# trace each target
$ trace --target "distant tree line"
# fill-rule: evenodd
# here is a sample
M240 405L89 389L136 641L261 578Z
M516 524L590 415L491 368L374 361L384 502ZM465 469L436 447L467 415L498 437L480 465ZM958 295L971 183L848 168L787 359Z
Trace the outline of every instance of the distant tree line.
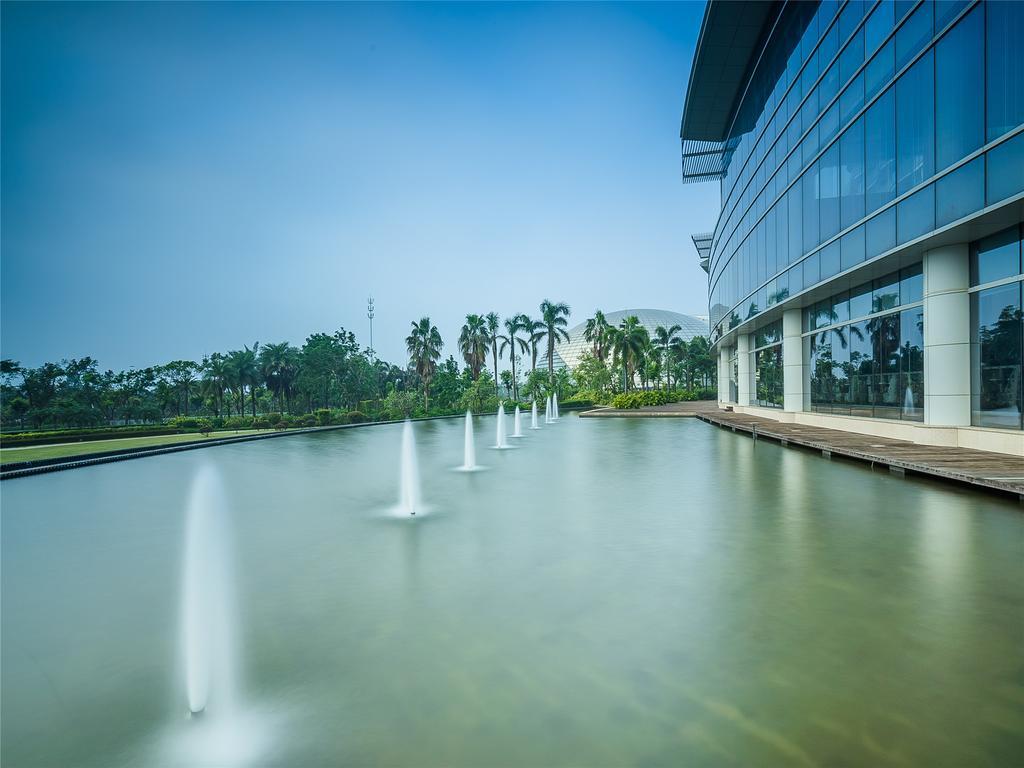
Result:
M610 326L600 311L587 321L586 338L592 348L573 372L556 366L556 343L568 340L568 304L544 300L536 318L518 313L502 320L495 312L467 315L456 344L462 367L452 354L442 361L443 339L428 317L413 322L406 343L410 363L404 368L376 358L371 351L360 348L353 333L344 330L310 335L300 348L286 342L253 345L204 357L201 361L177 360L158 366L120 371L102 370L92 357L51 362L32 369L10 359L0 360L0 394L4 429L59 429L160 423L170 419L210 419L214 426L257 426L270 414L273 426L331 422L333 411L355 413L361 418L382 418L493 410L501 399L526 402L556 391L564 401L580 393L599 402L622 390L683 387L692 390L713 388L715 367L703 336L686 343L678 336L679 326L659 327L652 339L636 317L628 317L618 326ZM498 371L501 360L508 360L508 370Z

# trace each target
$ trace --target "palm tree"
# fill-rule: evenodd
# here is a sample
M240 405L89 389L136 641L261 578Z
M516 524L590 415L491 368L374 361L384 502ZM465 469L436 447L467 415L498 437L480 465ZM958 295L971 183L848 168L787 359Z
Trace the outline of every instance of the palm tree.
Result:
M494 312L490 312L485 316L487 334L491 346L494 374L495 387L497 388L498 376L498 332L500 329L500 323L499 316Z
M406 338L407 350L410 356L410 364L414 366L424 384L424 404L425 410L429 410L429 389L443 345L443 341L437 328L431 324L429 317L422 317L419 322L411 322L412 329L410 335Z
M532 364L531 373L536 371L536 366L540 341L544 338L546 326L542 321L534 319L525 314L521 315L523 323L522 328L527 334L527 341L530 347Z
M473 381L478 379L482 368L486 361L487 348L490 341L486 320L482 316L475 314L467 314L466 322L462 327L459 339L459 348L466 363L471 369Z
M601 310L596 310L594 316L586 321L584 333L584 339L592 345L592 351L594 356L599 360L603 362L607 353L608 339L608 332L611 327L607 321L604 314Z
M636 316L629 316L623 320L618 328L613 329L612 343L613 361L617 364L621 362L624 368L625 376L624 390L628 390L633 381L634 373L637 364L641 359L646 345L649 341L648 331L640 323Z
M671 389L671 371L669 361L670 350L677 342L681 340L677 333L681 330L681 325L675 324L668 329L660 325L655 328L654 337L654 341L659 351L664 364L664 368L667 369L668 389Z
M502 342L499 352L503 354L508 348L511 363L512 385L512 395L514 400L518 402L518 385L516 374L515 358L517 344L520 352L525 352L528 348L528 342L516 335L521 331L526 330L526 324L530 321L527 316L520 314L507 319L503 322L507 333L499 337Z
M546 299L540 303L541 319L545 329L542 335L547 341L547 354L549 378L552 386L554 382L554 373L553 362L555 343L560 340L569 341L569 335L565 329L567 325L570 312L569 306L565 302L553 303Z
M213 398L215 406L215 415L219 417L223 406L224 391L228 388L230 377L230 372L227 358L220 353L213 353L209 358L205 359L202 366L204 386L208 395Z
M287 341L276 344L268 344L264 346L260 355L259 362L262 375L268 387L274 394L278 401L278 408L281 413L285 413L285 396L290 390L297 371L296 361L297 357L296 351Z
M255 342L251 349L247 346L243 346L243 350L237 350L228 353L228 361L230 365L232 384L236 389L240 400L239 411L240 416L244 411L245 386L249 387L251 398L253 419L256 417L256 390L260 377L260 372L257 360L259 342Z

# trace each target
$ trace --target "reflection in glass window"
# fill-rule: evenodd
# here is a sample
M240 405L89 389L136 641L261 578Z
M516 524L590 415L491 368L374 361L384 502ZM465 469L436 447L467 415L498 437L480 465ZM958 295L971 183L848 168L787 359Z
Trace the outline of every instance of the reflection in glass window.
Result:
M911 304L923 300L923 275L922 264L919 263L900 271L899 304L904 305Z
M984 157L979 157L941 178L935 184L936 226L940 227L969 215L984 207Z
M972 423L981 426L1021 429L1021 390L1022 334L1021 283L1016 282L974 293L971 298L972 332L971 346L972 368Z
M872 312L873 298L872 282L868 282L855 288L850 291L850 318L859 318L868 315Z
M1024 132L991 149L986 155L987 169L987 181L986 196L988 204L992 204L1024 191Z
M899 284L899 274L895 272L882 278L876 279L873 284L872 299L872 312L883 312L898 306L900 301Z
M936 122L936 169L942 170L981 146L983 142L984 92L978 85L984 80L984 62L983 7L977 6L938 42L935 48L935 75L937 84L935 108Z
M897 226L898 242L902 244L927 233L934 229L935 225L934 192L934 185L928 185L897 204Z
M864 137L864 119L860 119L845 131L840 141L840 177L841 199L841 227L846 228L862 218L865 214L864 201L864 158L865 154Z
M1021 260L1020 227L1014 226L972 244L970 259L970 281L972 286L980 285L1021 274Z
M897 31L895 36L896 56L896 70L900 69L917 54L932 37L932 2L923 2L912 15Z
M897 192L901 195L934 174L934 85L932 51L929 51L901 76L896 85Z
M866 142L866 210L870 213L894 199L896 191L895 162L896 153L895 138L895 118L893 93L890 89L874 103L866 113L865 124L866 136L871 136L871 141Z
M891 207L866 222L866 258L871 259L894 247L896 243L896 207Z
M986 2L986 76L987 140L991 141L1024 122L1024 37L1024 3L1016 2Z
M919 421L923 421L924 415L924 344L923 337L924 323L923 308L918 307L900 312L899 387L901 391L900 418Z

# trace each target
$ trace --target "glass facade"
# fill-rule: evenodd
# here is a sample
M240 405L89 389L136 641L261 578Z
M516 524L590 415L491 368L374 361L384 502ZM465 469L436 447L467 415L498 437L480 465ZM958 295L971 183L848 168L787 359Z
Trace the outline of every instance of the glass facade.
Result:
M782 408L784 391L783 370L782 322L777 321L757 331L754 337L754 349L751 353L750 369L752 378L752 403L763 407Z
M809 388L805 395L805 410L846 415L922 421L924 414L924 339L923 278L920 263L823 300L804 310L804 359L809 368Z
M1022 422L1022 360L1024 356L1024 324L1021 263L1024 234L1019 225L972 244L970 253L971 291L971 423L978 426L1020 429L1024 426Z
M862 2L786 3L748 89L727 142L727 164L721 183L722 212L713 237L709 268L710 323L713 338L778 304L882 254L1024 191L1024 2ZM890 351L878 329L879 349L871 348L872 375L889 375ZM875 381L866 397L904 418L905 402L891 406L892 396ZM868 366L867 349L856 349L859 362Z

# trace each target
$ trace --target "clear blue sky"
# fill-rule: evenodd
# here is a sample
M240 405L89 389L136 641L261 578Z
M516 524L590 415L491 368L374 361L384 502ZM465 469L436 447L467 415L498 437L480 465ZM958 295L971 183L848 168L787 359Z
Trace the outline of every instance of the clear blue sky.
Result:
M301 343L309 333L347 327L366 344L365 298L376 296L375 346L381 356L402 364L409 321L428 314L439 327L451 354L466 312L535 313L542 298L569 302L575 324L599 308L655 307L705 315L707 285L688 235L711 228L717 211L717 186L680 184L678 126L704 3L568 5L86 4L2 4L2 354L30 365L66 357L95 356L103 368L145 366L263 341Z

